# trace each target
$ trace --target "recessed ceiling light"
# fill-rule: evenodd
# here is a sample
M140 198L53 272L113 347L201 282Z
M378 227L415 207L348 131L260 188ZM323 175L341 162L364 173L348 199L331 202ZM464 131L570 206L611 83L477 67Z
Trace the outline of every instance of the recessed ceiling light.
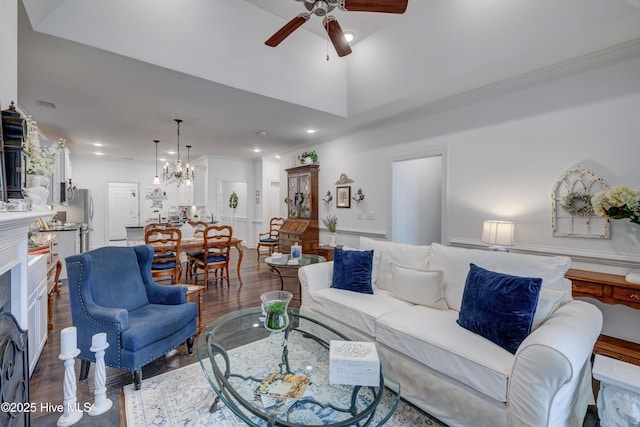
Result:
M317 130L312 128L309 128L304 131L308 134L314 134L318 131Z
M173 155L177 154L176 153L175 151L168 151L168 154Z
M261 151L259 148L254 148L253 151L257 153Z
M275 155L276 160L277 159L280 159L280 155Z
M267 135L267 132L265 131L261 131L257 132L257 134L258 136L263 137Z
M95 152L96 155L101 156L104 154L101 152Z
M159 158L158 160L162 162L166 162L167 161L166 158Z
M354 33L350 31L346 31L345 33L344 31L344 36L347 42L350 43L355 39L355 33Z
M104 145L101 143L93 143L94 146L98 147L102 147Z

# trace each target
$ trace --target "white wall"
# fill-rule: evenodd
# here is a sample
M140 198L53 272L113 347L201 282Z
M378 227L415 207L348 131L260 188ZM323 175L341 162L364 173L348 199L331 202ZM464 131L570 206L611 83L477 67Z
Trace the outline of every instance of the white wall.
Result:
M0 109L5 109L9 107L11 101L17 102L18 83L17 76L17 43L18 39L17 34L17 11L18 4L17 0L0 0L0 52L2 52L2 60L0 68Z
M640 187L638 160L640 156L640 54L583 71L492 93L476 93L473 98L459 99L363 130L311 148L318 150L320 169L320 194L324 195L329 188L335 195L335 181L342 172L355 180L351 188L362 187L367 196L368 209L375 213L375 220L357 219L356 209L333 209L338 215L339 243L357 246L357 236L363 234L387 239L390 231L391 159L431 150L446 152L447 161L443 165L446 200L443 228L444 243L479 244L483 219L502 219L515 221L515 248L584 257L573 267L622 274L630 268L606 263L608 259L640 263L640 228L624 220L612 222L610 240L553 237L551 225L551 191L558 177L573 166L581 165L601 175L610 186L620 183ZM640 323L640 311L617 306L605 306L605 333L640 342L640 331L627 325ZM297 155L301 150L284 154L284 160ZM588 257L600 259L602 263L583 261ZM285 161L282 168L289 167L289 161Z

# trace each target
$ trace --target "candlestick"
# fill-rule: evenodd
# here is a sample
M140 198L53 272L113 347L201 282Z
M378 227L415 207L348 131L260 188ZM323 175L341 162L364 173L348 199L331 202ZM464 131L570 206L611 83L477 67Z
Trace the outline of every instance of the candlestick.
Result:
M90 350L95 353L96 366L94 379L95 383L95 400L88 412L89 416L95 416L107 412L112 406L112 401L106 397L106 375L104 358L105 350L109 345L106 340L106 333L99 333L92 336L92 346Z
M77 347L65 354L61 353L58 358L64 361L65 373L63 387L64 401L64 411L62 416L57 420L57 427L66 427L74 424L82 418L83 413L77 404L76 389L76 379L74 366L75 364L75 357L79 355L80 351ZM74 327L63 329L63 333L67 329L73 329L73 341L75 342L76 336ZM72 334L67 331L67 335L62 335L68 337ZM70 338L67 338L67 343L70 343Z
M73 353L77 348L77 331L76 327L66 327L61 332L61 355L69 355Z

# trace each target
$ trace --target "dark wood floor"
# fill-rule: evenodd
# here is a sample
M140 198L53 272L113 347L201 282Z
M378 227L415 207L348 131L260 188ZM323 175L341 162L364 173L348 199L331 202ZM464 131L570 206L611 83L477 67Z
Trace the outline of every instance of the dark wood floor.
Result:
M241 273L244 285L241 289L233 268L231 274L231 287L211 284L203 296L203 321L205 325L225 314L240 309L259 305L259 298L262 293L280 288L280 282L278 278L271 275L266 264L257 262L255 249L247 249L242 264ZM58 357L60 350L60 331L64 328L72 325L67 287L65 282L61 288L62 292L54 301L54 328L49 334L47 343L31 378L30 385L31 401L39 407L41 403L63 404L63 390L64 368L63 363ZM189 356L184 345L144 367L142 373L144 379L194 363L198 361L194 345L194 354ZM128 372L107 367L107 393L120 390L123 386L132 383L132 375ZM92 365L87 381L77 382L77 394L78 402L92 401L94 397L94 365ZM292 307L299 307L298 280L285 279L285 289L294 293L295 297L291 304ZM584 421L584 427L599 426L595 410L592 406ZM32 414L32 420L48 414L38 411ZM76 361L76 376L79 375L80 362Z
M241 272L244 286L240 288L234 267L231 272L231 286L211 284L203 297L203 321L205 325L220 316L239 309L260 305L259 296L266 291L280 289L280 282L278 278L271 275L266 264L262 261L258 265L255 249L245 249ZM37 364L30 381L31 402L36 403L38 408L42 403L63 404L64 365L58 358L60 351L60 331L64 328L72 325L67 285L63 283L60 294L54 301L54 329L48 334L48 341ZM147 378L197 362L197 356L194 345L194 354L189 357L185 344L173 352L142 368L143 381ZM115 391L132 382L132 375L128 372L107 367L107 393ZM92 364L87 381L77 382L77 397L79 402L92 401L94 397L94 365ZM285 278L285 288L299 297L297 280ZM33 420L46 414L39 411L31 415ZM294 299L290 306L299 307L299 300ZM76 360L76 375L79 375L80 362Z

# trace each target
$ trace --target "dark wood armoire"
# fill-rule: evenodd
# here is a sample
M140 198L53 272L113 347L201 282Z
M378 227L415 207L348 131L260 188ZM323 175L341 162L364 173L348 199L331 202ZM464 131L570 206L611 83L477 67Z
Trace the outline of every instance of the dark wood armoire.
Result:
M291 248L296 242L302 247L303 253L315 253L318 246L319 238L318 211L318 180L319 164L310 164L286 169L288 176L287 182L288 216L279 232L279 251L283 253L290 253Z

